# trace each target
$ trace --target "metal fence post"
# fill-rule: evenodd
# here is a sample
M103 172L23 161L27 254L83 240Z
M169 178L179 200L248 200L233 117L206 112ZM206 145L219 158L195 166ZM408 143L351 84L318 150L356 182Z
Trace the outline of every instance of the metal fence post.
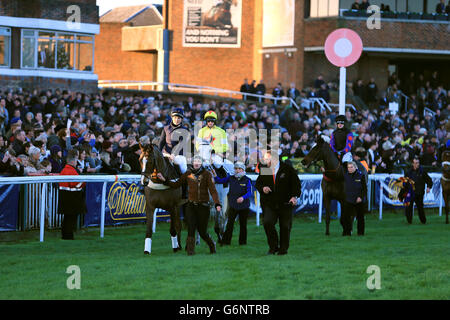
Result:
M382 215L383 199L383 182L380 180L379 179L380 183L380 190L379 207L379 220L382 220Z
M106 197L106 186L107 182L104 182L103 185L102 190L101 209L100 228L100 237L103 238L104 236L105 217L105 213Z
M320 189L319 204L318 221L320 223L322 222L322 218L323 204L323 193L321 183L320 184Z
M259 226L260 226L260 195L258 191L256 191L256 203L257 201L256 210L256 225Z
M46 199L47 187L47 183L43 183L42 187L41 196L40 218L40 242L43 242L44 240L45 219L45 211L46 205L45 207Z

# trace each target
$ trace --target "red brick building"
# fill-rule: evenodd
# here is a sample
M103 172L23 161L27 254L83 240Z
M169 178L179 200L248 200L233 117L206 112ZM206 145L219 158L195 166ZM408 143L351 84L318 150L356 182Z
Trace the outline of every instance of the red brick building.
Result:
M347 80L361 79L366 82L373 76L381 90L386 89L390 73L396 72L402 80L411 72L422 73L427 77L432 70L439 70L442 83L448 87L450 83L450 23L447 15L432 15L438 0L419 1L371 0L374 5L388 4L394 12L379 12L380 29L368 28L368 18L373 14L349 11L353 0L254 0L250 1L234 0L166 0L162 16L168 18L159 22L142 22L147 9L131 7L112 12L108 22L107 14L100 19L101 32L96 38L96 70L101 80L131 80L169 82L223 88L238 91L244 78L258 81L262 78L270 93L273 87L280 81L286 89L292 81L299 88L311 86L318 75L322 73L326 81L338 79L338 68L330 64L324 54L325 39L334 29L349 28L357 32L362 38L364 49L360 61L347 69ZM215 25L207 19L219 11L217 5L227 4L231 18ZM137 27L137 18L141 21Z
M69 88L73 90L96 91L98 78L94 71L94 43L95 35L99 33L98 16L98 8L95 0L73 0L69 1L57 0L0 0L0 88L35 88L39 89L54 88Z
M241 39L239 48L201 47L200 48L183 46L183 7L179 1L168 0L169 6L169 23L168 27L171 32L170 71L170 81L238 90L244 78L259 80L263 78L268 88L273 88L279 81L286 87L293 81L299 88L310 86L320 72L324 75L325 80L337 79L339 69L328 62L324 53L324 44L327 36L334 30L340 28L350 28L357 32L362 38L364 50L360 60L353 66L348 69L347 76L350 81L360 78L367 82L372 75L376 80L380 89L386 89L390 69L397 72L401 78L414 71L418 74L426 69L439 70L444 83L450 84L449 72L450 52L450 23L448 18L422 14L416 16L398 13L393 16L380 15L381 28L370 30L367 26L367 16L350 16L345 14L345 10L350 8L353 1L286 0L295 13L289 16L287 9L278 9L282 2L266 0L242 1ZM414 9L423 12L432 12L438 1L429 0L424 8L422 1L410 1L410 8L403 7L407 1L399 1L398 10ZM288 32L291 39L287 41L288 45L272 43L278 31L280 36ZM381 1L391 4L391 10L395 8L396 1ZM265 27L265 18L271 26L272 30ZM380 1L369 1L376 5Z
M99 76L99 80L119 80L142 81L158 81L158 53L161 49L160 41L163 20L162 16L155 6L151 5L142 5L140 6L118 7L107 12L100 17L100 34L96 37L95 48L95 60L96 72Z

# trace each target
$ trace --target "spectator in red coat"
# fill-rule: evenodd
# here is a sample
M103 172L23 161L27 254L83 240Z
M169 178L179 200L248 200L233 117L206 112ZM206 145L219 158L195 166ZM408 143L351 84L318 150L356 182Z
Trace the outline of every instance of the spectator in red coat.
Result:
M81 182L63 182L59 184L59 207L58 214L64 215L61 227L62 239L69 240L74 240L74 232L76 229L77 218L79 214L84 214L86 210L85 197L84 199L83 188L85 187L85 183ZM67 163L59 175L80 175L76 167L79 154L78 150L73 149L68 151L67 159Z

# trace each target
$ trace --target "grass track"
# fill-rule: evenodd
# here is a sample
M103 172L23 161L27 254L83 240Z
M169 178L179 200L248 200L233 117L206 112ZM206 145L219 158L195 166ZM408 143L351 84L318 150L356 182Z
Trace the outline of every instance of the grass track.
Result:
M210 255L206 245L203 241L196 249L196 255L191 257L184 252L172 253L168 223L159 223L153 238L152 256L143 256L145 228L143 224L131 226L105 228L105 239L100 239L98 228L83 229L75 234L76 241L64 241L59 239L59 230L46 231L44 243L39 243L39 234L35 231L20 233L14 232L0 233L0 299L154 299L161 300L184 299L259 299L450 299L449 226L444 224L444 217L439 217L435 211L427 210L428 225L420 225L416 215L412 225L407 225L402 213L385 213L381 222L374 213L366 216L366 237L341 237L341 224L336 220L332 220L329 238L324 235L324 224L317 224L317 218L309 215L295 216L293 224L289 254L285 256L266 256L267 244L263 227L256 227L254 218L249 221L248 246L237 246L238 227L236 222L232 246L218 247L216 255ZM81 272L81 290L69 290L66 286L68 275L65 270L71 265L79 265ZM366 281L369 276L366 272L369 265L378 265L381 271L381 290L367 290ZM187 233L183 229L183 245ZM208 231L212 232L211 223Z

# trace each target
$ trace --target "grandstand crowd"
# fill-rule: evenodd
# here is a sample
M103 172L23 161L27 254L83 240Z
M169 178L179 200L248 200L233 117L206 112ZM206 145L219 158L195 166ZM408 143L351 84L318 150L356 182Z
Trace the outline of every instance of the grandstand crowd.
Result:
M280 83L273 94L291 97L300 105L299 109L289 104L273 104L267 99L262 103L249 99L243 102L225 102L219 99L200 104L190 96L185 102L175 102L158 94L150 97L139 95L128 97L118 92L106 91L93 94L63 90L30 91L4 89L0 91L0 174L15 176L58 174L64 167L68 150L79 149L78 169L81 174L105 174L140 173L139 157L140 153L139 138L146 135L153 139L159 138L164 126L170 123L170 111L177 106L184 109L184 125L193 130L194 121L202 121L207 110L213 110L219 115L216 125L224 129L279 129L281 133L281 159L302 158L307 154L318 137L322 135L330 136L335 128L335 118L339 114L305 103L307 98L322 97L327 101L338 96L337 83L332 81L326 83L320 75L310 88L297 89L293 84L283 90ZM359 79L347 87L347 96L355 102L356 108L348 108L345 113L348 129L352 131L355 138L352 150L362 150L372 173L399 173L410 164L415 156L420 156L422 166L440 168L440 155L445 148L449 137L446 128L450 114L450 90L444 89L435 71L430 79L424 79L422 75L411 74L410 79L401 84L394 76L389 79L389 89L385 92L379 92L374 79L366 83ZM255 80L250 85L246 81L241 88L242 93L265 93L265 87L261 80L258 91ZM400 107L397 113L389 111L389 102L398 102ZM258 151L247 149L247 158ZM253 172L254 166L248 163L247 172ZM405 106L401 93L409 97Z

